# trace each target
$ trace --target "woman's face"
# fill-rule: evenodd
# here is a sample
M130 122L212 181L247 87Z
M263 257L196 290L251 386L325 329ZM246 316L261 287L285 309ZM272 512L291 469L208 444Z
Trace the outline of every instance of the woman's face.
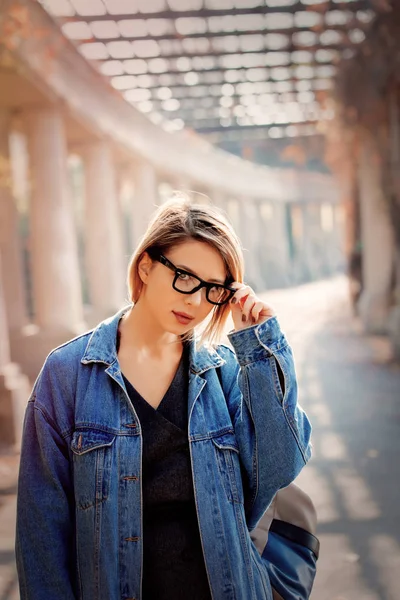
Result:
M181 294L173 288L174 273L171 269L157 261L152 262L146 257L139 267L139 272L144 284L140 298L144 303L162 330L178 335L181 335L199 325L209 314L214 307L206 298L206 289L202 288L193 294ZM226 279L226 272L224 262L218 251L206 243L195 240L190 240L166 250L163 254L175 267L179 267L208 282L223 284ZM143 265L147 272L143 273Z

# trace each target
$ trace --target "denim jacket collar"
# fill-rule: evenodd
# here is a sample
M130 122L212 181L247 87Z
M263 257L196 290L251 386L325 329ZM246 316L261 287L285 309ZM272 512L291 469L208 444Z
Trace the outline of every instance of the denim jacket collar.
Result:
M84 365L93 362L102 362L108 366L117 361L116 340L118 325L120 320L131 306L126 306L114 315L100 323L93 331L90 337L81 361ZM189 353L189 365L192 372L199 375L211 368L216 368L222 366L226 361L219 355L217 351L210 346L205 345L200 348L196 347L196 340L189 341L190 348Z

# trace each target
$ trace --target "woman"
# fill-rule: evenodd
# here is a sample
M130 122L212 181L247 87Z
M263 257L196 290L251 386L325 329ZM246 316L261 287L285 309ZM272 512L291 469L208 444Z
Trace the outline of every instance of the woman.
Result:
M272 593L265 565L249 536L279 488L290 484L309 458L310 425L296 402L296 381L291 351L270 306L256 297L252 289L243 283L243 263L239 240L220 212L213 207L174 201L160 207L129 264L128 281L131 304L94 329L51 352L35 384L26 412L19 479L16 554L22 600L180 600L271 600ZM230 312L235 326L229 337L234 350L216 343ZM201 339L193 336L203 324Z

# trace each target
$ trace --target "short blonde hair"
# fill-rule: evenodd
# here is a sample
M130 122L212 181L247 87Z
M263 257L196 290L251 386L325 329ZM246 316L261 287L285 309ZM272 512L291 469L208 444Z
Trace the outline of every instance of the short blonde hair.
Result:
M243 282L244 268L242 249L239 239L223 212L211 204L192 204L188 198L174 198L161 205L155 213L130 260L127 281L130 299L133 304L138 301L143 285L138 270L139 263L145 252L151 254L155 251L163 253L169 249L190 240L205 242L218 251L225 264L227 281L234 281ZM214 306L210 319L200 338L200 345L206 341L211 344L218 343L221 339L226 322L229 315L229 303L219 306ZM194 337L191 332L186 338Z

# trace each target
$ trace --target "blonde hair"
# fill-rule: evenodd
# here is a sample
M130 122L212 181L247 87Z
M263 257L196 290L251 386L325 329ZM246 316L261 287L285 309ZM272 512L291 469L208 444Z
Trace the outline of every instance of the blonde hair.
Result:
M164 253L169 249L190 240L197 240L208 244L219 252L225 264L227 281L234 281L243 282L244 266L241 244L238 237L223 212L213 205L197 204L191 203L189 199L184 197L170 200L159 207L153 216L129 263L127 281L130 301L134 303L138 301L143 285L138 270L139 263L145 252L149 252L150 257L153 251ZM211 344L218 343L221 339L226 322L229 315L229 303L219 306L214 306L210 319L199 340L199 346L206 341ZM184 338L189 339L193 337L193 332L189 332Z

